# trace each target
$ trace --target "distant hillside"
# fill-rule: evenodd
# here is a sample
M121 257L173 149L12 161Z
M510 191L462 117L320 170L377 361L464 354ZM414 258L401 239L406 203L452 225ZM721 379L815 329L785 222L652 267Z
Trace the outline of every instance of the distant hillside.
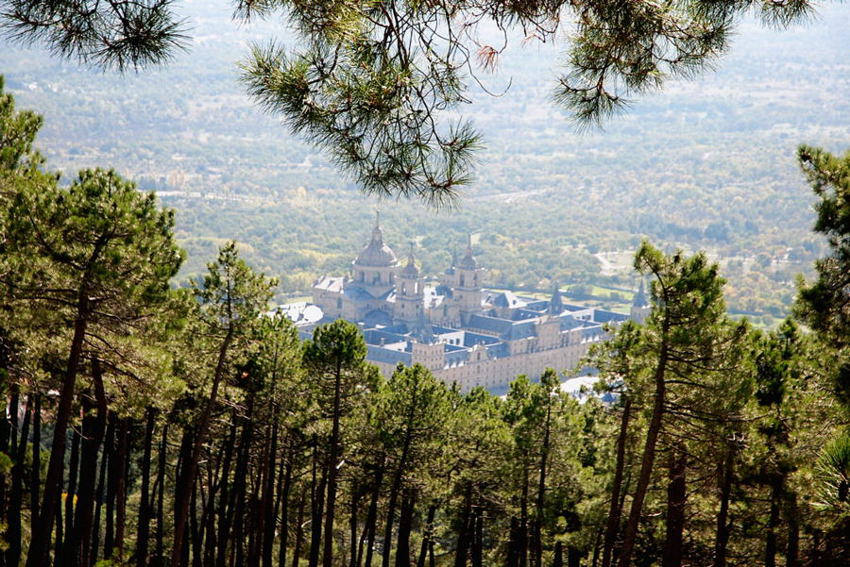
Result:
M793 275L808 268L822 245L810 232L812 199L794 163L794 149L802 142L838 150L850 147L850 64L845 57L850 38L850 7L827 7L815 23L780 33L744 23L731 53L719 62L717 71L692 81L672 84L665 92L636 101L630 112L609 122L603 130L578 135L549 98L563 45L516 45L503 56L497 75L483 77L490 90L499 91L511 80L511 89L501 98L473 92L475 103L464 111L483 132L485 142L477 177L458 211L430 212L417 202L377 202L365 198L317 151L256 110L238 85L236 62L246 54L247 41L272 38L273 24L241 29L229 21L229 5L197 0L182 4L193 28L194 45L165 69L123 76L80 69L33 49L22 50L0 43L0 68L20 105L45 114L46 123L40 143L50 163L68 172L90 165L115 166L178 208L182 242L191 252L186 274L199 271L221 239L240 239L254 265L283 276L285 289L303 289L317 273L344 270L366 236L375 205L382 208L389 241L400 251L413 239L420 245L426 271L442 270L467 230L476 233L477 252L495 284L546 288L553 280L633 283L625 261L602 267L597 252L632 251L643 236L663 245L707 249L723 261L733 308L782 315L793 295Z

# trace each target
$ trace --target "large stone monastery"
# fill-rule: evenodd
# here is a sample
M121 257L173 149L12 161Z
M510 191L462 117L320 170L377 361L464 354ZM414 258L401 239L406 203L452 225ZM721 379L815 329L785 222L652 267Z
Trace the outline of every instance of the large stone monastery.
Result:
M474 257L470 238L464 255L445 271L438 282L427 286L411 252L403 266L383 239L382 229L377 221L370 241L353 262L351 275L323 276L313 284L313 304L301 302L280 307L306 334L317 324L341 318L355 322L362 328L368 347L368 358L388 377L399 362L408 365L420 362L447 383L455 382L465 391L479 385L495 391L501 391L520 373L536 379L548 366L571 375L591 344L605 338L604 323L618 323L630 318L624 314L565 303L556 288L549 301L520 296L508 291L490 291L481 286L485 271ZM631 309L631 317L643 320L649 309L642 288Z

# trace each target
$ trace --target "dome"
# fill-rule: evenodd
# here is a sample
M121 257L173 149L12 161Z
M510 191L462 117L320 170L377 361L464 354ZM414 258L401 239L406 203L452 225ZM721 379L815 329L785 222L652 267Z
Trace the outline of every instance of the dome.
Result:
M375 228L373 229L371 241L361 252L357 257L354 263L359 266L370 267L392 267L397 265L397 258L391 248L384 244L382 231L379 225L376 224Z

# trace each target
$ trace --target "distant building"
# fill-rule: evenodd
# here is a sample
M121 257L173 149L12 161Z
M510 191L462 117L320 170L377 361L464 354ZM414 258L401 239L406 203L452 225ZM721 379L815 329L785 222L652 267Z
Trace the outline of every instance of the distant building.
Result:
M403 266L386 242L377 220L370 241L353 262L350 276L321 276L313 285L313 304L289 304L281 308L308 334L316 324L342 318L355 322L362 328L368 347L368 359L389 376L399 362L408 365L420 362L447 383L456 382L464 391L480 385L494 391L503 390L517 375L524 374L536 379L547 367L572 374L591 344L605 338L604 323L618 324L630 317L624 314L565 303L557 286L548 300L517 295L509 291L495 291L482 288L484 270L474 257L471 237L467 242L465 254L444 272L436 285L427 285L416 263L412 248ZM632 318L643 320L649 311L642 283L631 313Z

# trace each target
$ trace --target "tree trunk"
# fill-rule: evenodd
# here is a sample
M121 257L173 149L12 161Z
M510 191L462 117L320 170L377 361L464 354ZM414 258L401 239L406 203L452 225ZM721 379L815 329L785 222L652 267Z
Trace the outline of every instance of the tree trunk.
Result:
M145 433L143 443L143 452L141 468L141 490L138 517L138 533L136 547L136 559L137 567L145 567L147 563L152 505L150 498L151 458L156 411L150 406L146 411Z
M305 507L305 498L303 492L299 498L295 537L295 543L293 551L293 556L292 567L299 567L300 563L300 558L304 534L303 533L303 527Z
M155 547L156 566L165 566L164 529L165 531L164 510L165 476L166 472L167 451L168 447L167 442L169 426L167 420L163 426L158 454L157 475L156 485L158 486L156 515L157 521L157 527Z
M7 383L3 380L8 380L9 372L8 364L5 351L0 344L0 394L3 400L2 409L2 415L0 415L0 452L10 457L13 457L13 452L9 450L9 443L11 431L11 426L9 421L6 416L6 411L9 407L8 399L6 397L6 389ZM0 474L0 520L6 519L6 494L7 488L6 484L7 474ZM0 551L0 567L5 567L6 565L4 552Z
M107 478L106 515L106 524L104 542L104 559L112 559L115 542L115 507L119 469L123 468L117 448L121 441L122 435L121 427L115 413L111 412L109 417L111 434L108 438L106 449L109 455L107 468L108 474Z
M279 490L281 506L280 523L280 536L278 558L278 566L285 567L287 556L289 517L289 503L291 488L292 468L291 455L286 458L284 473L282 474L283 482L282 486Z
M237 420L234 414L225 447L218 499L219 499L218 514L218 532L216 538L217 549L215 566L219 567L225 567L225 561L229 527L228 513L231 489L230 486L230 470L235 449L237 429Z
M312 531L310 535L310 559L308 563L309 567L316 567L319 563L319 554L322 544L322 513L325 509L324 505L325 501L325 489L326 481L324 470L318 485L313 493L315 498L313 505L313 518L311 527ZM314 473L317 468L314 463Z
M524 462L523 467L523 476L520 506L520 519L518 537L517 559L519 567L527 567L528 561L528 496L529 488L528 467Z
M359 504L362 494L359 482L356 481L352 483L349 519L350 554L349 561L349 567L357 567L358 557L358 519L359 521L358 510Z
M23 506L23 478L31 412L31 405L27 404L16 447L16 454L12 471L12 484L8 518L5 538L8 546L6 550L6 562L11 567L19 565L22 551L22 526L21 513Z
M396 550L396 567L410 567L410 536L412 528L413 517L415 501L415 494L410 488L404 490L399 522L398 536Z
M30 485L31 533L36 533L38 524L38 510L40 481L41 459L41 396L36 393L30 396L30 403L33 404L33 413L32 462L30 480ZM61 490L61 486L56 489ZM50 542L48 537L48 547ZM58 505L55 510L58 510Z
M472 528L472 512L471 508L472 502L472 488L471 484L468 480L465 490L463 507L459 524L454 566L457 567L466 567L470 544L470 540Z
M776 556L778 552L777 529L780 523L780 503L782 487L782 480L777 475L771 480L770 510L766 534L765 553L765 567L776 567Z
M195 433L195 439L190 458L177 491L187 496L181 499L181 504L176 513L174 531L174 543L171 558L171 567L179 567L182 555L182 549L191 498L187 497L191 492L195 480L196 470L206 438L213 411L217 403L218 391L225 374L227 354L233 339L234 329L230 327L219 349L217 365L214 374L211 394L199 418Z
M273 567L273 556L276 522L274 499L275 478L274 473L276 468L278 429L277 416L276 412L272 412L271 417L273 421L270 445L268 453L264 491L262 499L264 515L263 528L262 555L264 567Z
M391 546L394 516L398 495L400 491L403 478L406 471L407 463L412 440L411 423L412 417L408 417L402 450L397 469L394 474L393 482L390 490L385 531L383 557L382 560L382 567L389 567L390 563Z
M550 439L551 406L552 404L551 396L547 400L547 411L544 426L544 431L539 470L538 489L535 512L534 530L532 535L533 563L534 567L542 567L542 526L545 503L545 497L546 477Z
M636 540L644 503L649 486L654 465L657 441L661 430L665 406L666 386L665 376L668 359L668 348L667 341L669 323L665 320L662 332L662 343L659 355L659 362L654 376L655 390L653 409L647 432L638 481L633 500L625 533L622 551L619 562L619 567L629 567Z
M67 564L88 567L91 563L91 541L95 500L100 495L95 493L95 485L98 456L104 437L108 411L99 361L95 359L92 363L92 372L97 410L95 415L92 414L94 407L88 397L83 397L81 401L83 410L83 426L80 470L84 472L80 477L78 496L72 533L66 533L66 539L70 545L69 553L64 554L69 558Z
M786 515L788 523L788 546L786 554L786 567L799 567L799 538L800 534L799 513L797 506L797 497L796 493L790 493L787 498Z
M334 520L337 484L338 464L340 449L341 390L342 384L341 362L337 360L337 365L334 384L334 390L331 440L330 438L328 462L326 466L327 474L327 508L325 522L324 537L323 567L333 567L333 552Z
M26 564L27 567L41 567L49 563L50 540L58 502L58 496L63 477L66 434L71 415L77 376L80 365L89 314L89 296L87 280L83 280L79 290L77 302L77 313L74 325L74 331L57 409L53 422L54 429L48 468L45 480L41 508L38 512L37 530L33 532ZM93 258L100 251L96 248Z
M63 548L57 556L57 561L62 562L68 561L61 558L64 556L72 556L73 550L68 547L72 540L75 502L74 502L77 491L77 481L79 468L81 437L80 432L75 428L72 433L72 438L71 453L69 467L67 492L65 502L64 511L65 517L64 532L66 541Z
M613 559L613 552L619 530L622 512L621 501L620 497L623 490L623 480L625 465L626 445L631 414L631 397L623 393L624 402L616 446L616 460L614 476L611 491L609 512L605 532L602 562L602 567L611 567Z
M552 567L563 567L563 545L559 540L555 545Z
M366 550L365 567L371 567L374 548L374 543L377 530L377 508L384 477L386 464L386 456L382 453L381 458L375 477L373 490L369 507L367 514L366 524L364 530L367 536L366 543Z
M481 508L477 508L474 512L473 517L473 532L471 550L471 561L472 567L483 567L483 516Z
M728 516L732 485L734 477L735 450L733 444L729 442L727 449L722 475L722 479L720 489L720 507L716 522L715 552L714 557L713 567L726 567L728 541L730 534L730 528Z
M124 552L126 517L127 483L127 478L129 462L129 432L130 422L129 418L125 418L120 421L119 429L116 472L118 475L115 482L116 487L115 489L116 499L115 506L116 510L115 531L115 542L117 549L117 555L119 563L124 561Z
M686 493L686 483L687 455L683 448L674 446L671 450L671 461L668 473L666 531L665 543L662 563L662 567L681 567L684 552L683 547L683 536L685 519Z
M423 533L422 541L419 555L417 563L417 567L425 567L428 549L433 540L434 520L437 507L433 504L429 506L427 514L425 527Z

